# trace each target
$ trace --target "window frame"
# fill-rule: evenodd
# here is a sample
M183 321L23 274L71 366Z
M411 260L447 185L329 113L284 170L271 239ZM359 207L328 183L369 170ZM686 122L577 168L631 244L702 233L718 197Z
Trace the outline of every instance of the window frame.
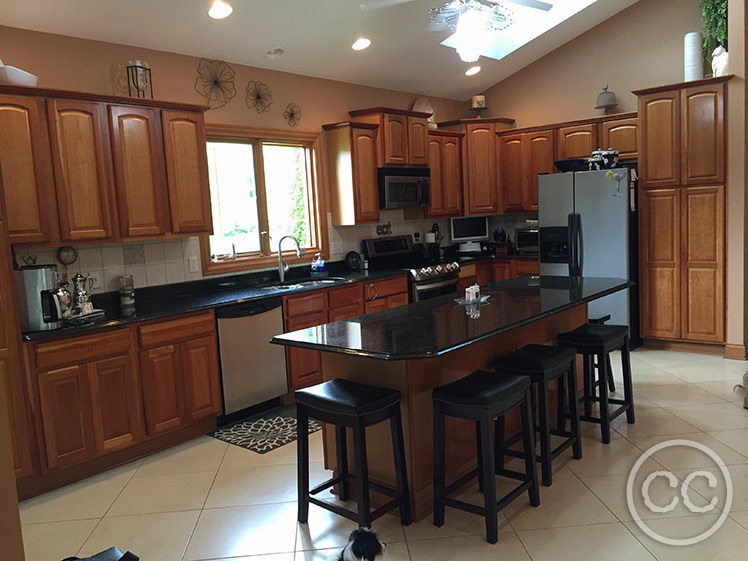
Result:
M234 142L252 145L255 171L255 182L257 190L258 218L260 229L260 252L238 254L234 257L221 257L212 262L209 234L199 235L203 276L259 269L266 269L277 265L278 257L277 249L273 248L268 236L268 217L262 148L263 143L274 145L303 146L308 149L308 159L307 163L309 188L308 201L310 212L310 232L316 242L313 247L305 248L305 256L298 258L294 249L290 247L282 252L284 260L291 265L310 262L310 254L321 253L325 259L329 259L329 247L326 202L321 134L226 125L206 125L206 142Z

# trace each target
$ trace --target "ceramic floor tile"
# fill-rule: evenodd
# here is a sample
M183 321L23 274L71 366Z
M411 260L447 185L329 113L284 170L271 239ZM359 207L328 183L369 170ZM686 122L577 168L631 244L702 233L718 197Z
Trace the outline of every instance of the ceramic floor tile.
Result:
M23 525L22 530L26 561L47 561L63 559L75 555L99 522L99 518L95 519L33 524Z
M207 436L199 438L152 455L145 459L135 475L137 477L156 475L165 475L204 472L216 472L221 464L224 455L229 445L217 439Z
M655 561L655 559L629 531L620 523L537 530L518 532L519 537L533 561L587 560L624 561Z
M670 384L665 385L655 385L639 386L637 390L641 396L661 407L671 407L719 403L723 402L723 399L713 394L689 384L676 385Z
M708 382L722 380L735 380L735 383L740 383L740 375L726 365L703 362L701 364L681 365L662 368L667 372L689 383L693 383Z
M132 478L142 464L145 459L139 459L121 466L116 467L92 476L87 479L87 481L98 481L120 479L128 480Z
M611 422L611 427L621 434L627 439L633 442L657 436L667 436L699 432L699 428L672 413L673 409L644 409L636 412L636 422L628 425L625 414L618 417ZM718 407L731 405L723 401Z
M296 503L291 503L211 509L203 510L191 538L183 561L187 561L279 553L288 553L294 551L296 533Z
M744 511L748 510L748 465L730 465L726 466L729 473L732 485L732 501L731 510L740 511ZM725 503L725 495L726 491L724 481L724 477L720 469L716 467L711 467L702 469L713 474L717 485L713 488L709 486L708 482L705 478L699 477L695 479L690 483L690 487L699 494L710 499L717 497L716 507L722 510ZM693 470L679 470L674 472L679 479L683 480L694 471Z
M567 464L570 470L575 473L578 477L628 474L635 463L642 456L643 451L626 439L621 438L612 440L609 444L605 445L599 442L591 442L587 440L583 443L583 455L582 459Z
M657 384L661 385L668 384L684 384L683 380L664 370L656 367L640 367L636 368L632 366L632 383L635 391L638 391L638 384ZM622 378L619 372L614 371L614 377L617 386L622 386Z
M734 429L748 429L748 411L731 403L725 402L717 404L676 407L670 407L669 411L701 430L707 432Z
M694 386L709 392L727 401L740 404L742 407L743 399L734 392L734 387L740 382L738 381L732 379L728 380L722 380L692 384Z
M408 547L412 561L461 561L465 560L476 561L495 561L499 560L524 561L530 561L530 559L516 534L509 529L499 530L497 544L486 543L484 534L476 536L444 538L422 541L408 542Z
M296 551L325 549L334 548L342 549L346 544L352 531L358 528L358 524L315 505L310 505L308 523L298 525L296 543ZM380 540L387 544L401 543L405 541L405 538L399 516L387 514L373 522L371 527L377 534ZM355 510L355 505L351 505L351 510Z
M21 522L25 524L32 523L87 519L103 517L108 510L128 483L128 479L122 478L117 478L109 480L84 480L19 503L20 509Z
M730 517L743 527L748 529L748 511L730 511Z
M294 561L294 552L288 552L286 553L247 556L224 558L211 558L210 561ZM337 561L337 558L335 558L330 561Z
M633 522L625 522L626 526L647 549L654 554L658 561L703 561L708 559L718 561L744 561L746 557L746 548L748 544L748 531L733 520L728 517L720 528L710 537L700 543L679 547L661 543L647 535ZM699 535L710 528L718 518L718 514L677 518L666 520L646 521L647 526L653 531L662 536L674 539L689 539Z
M734 450L743 455L748 457L748 429L735 429L731 430L721 430L709 432L707 434Z
M342 548L329 548L331 549L297 551L293 561L337 561ZM410 557L407 545L404 543L387 543L383 557L377 557L377 561L409 561ZM261 559L255 557L256 561L265 561L265 556ZM280 558L279 561L286 561Z
M297 450L296 443L293 442L266 453L260 454L235 445L228 445L221 467L257 467L271 465L291 464L296 465L297 459ZM323 462L322 437L322 431L318 431L309 436L309 442L310 462Z
M707 454L697 449L686 446L674 446L660 449L652 455L655 460L667 469L674 470L716 466L715 461ZM706 433L690 433L675 436L671 439L692 441L703 445L715 452L727 465L748 464L748 457L738 453L728 446ZM651 437L653 438L637 440L636 445L643 450L647 450L672 438L670 437ZM748 430L744 435L748 438Z
M212 472L136 477L129 482L108 512L109 516L122 515L172 512L198 509L202 508L215 476Z
M296 465L284 464L273 466L247 467L223 467L219 470L206 503L206 508L211 508L297 501L296 480ZM323 469L322 463L310 463L310 488L333 476L330 472ZM319 495L329 499L329 493Z
M78 553L78 557L89 557L114 545L123 551L131 551L142 559L151 559L161 561L181 561L190 537L198 518L200 510L154 514L142 514L130 516L106 516L99 524Z

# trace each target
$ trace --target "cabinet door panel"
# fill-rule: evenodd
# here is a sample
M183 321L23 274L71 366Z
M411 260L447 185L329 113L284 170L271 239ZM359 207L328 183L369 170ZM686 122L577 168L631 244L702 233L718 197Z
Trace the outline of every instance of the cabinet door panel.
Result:
M18 367L15 372L11 372L11 366L16 361L0 358L0 383L3 387L10 424L10 433L15 475L17 479L33 475L33 467L30 448L30 442L23 389L19 380L11 377L20 374Z
M409 305L409 298L407 293L402 293L404 294L399 294L387 297L386 301L387 309L395 308L400 306Z
M111 171L108 164L109 153L105 146L103 126L105 122L101 104L61 100L48 101L52 148L62 240L86 240L107 238L113 236L111 211Z
M724 115L724 84L716 84L707 86L688 88L681 92L682 129L681 133L682 155L682 183L690 185L695 184L717 184L725 182L725 138Z
M495 136L492 124L473 124L467 125L466 150L467 182L465 186L466 200L466 214L494 214L498 212L498 194L496 172Z
M523 145L525 151L524 160L527 169L523 195L523 205L525 211L538 211L538 199L537 178L538 174L554 173L554 131L548 130L525 134Z
M597 127L595 124L583 125L558 128L558 160L577 158L587 158L598 147L597 136Z
M492 264L490 263L479 263L477 266L477 282L480 286L484 286L493 283Z
M409 163L413 165L428 165L429 161L428 140L429 140L428 131L428 120L424 118L407 117L408 129L408 155Z
M606 149L610 148L619 152L619 158L622 160L635 159L638 155L638 145L637 140L638 118L630 118L604 122L601 125L601 148Z
M377 131L373 129L364 129L352 128L351 148L353 164L353 179L355 218L356 222L375 222L379 220L379 195L377 173Z
M444 200L444 215L451 216L458 216L461 212L462 189L461 156L461 139L447 137L442 139L442 176Z
M9 233L11 242L49 242L52 238L51 215L56 213L51 161L47 142L44 137L46 130L40 119L38 100L25 98L0 96L0 168L4 189Z
M222 408L219 383L217 344L215 337L210 336L187 341L181 344L181 359L186 397L186 414L192 422L208 416L220 414Z
M523 148L523 134L517 134L498 137L499 155L498 166L499 164L501 197L504 212L520 212L524 210L524 196L526 177Z
M123 237L147 236L164 234L167 230L168 210L168 198L162 151L157 120L157 112L151 109L127 107L109 106L109 112L112 141L112 146L121 230Z
M681 304L680 300L681 276L681 224L680 191L675 189L640 190L641 289L641 337L648 337L676 339L681 337Z
M286 352L290 389L298 389L321 382L320 352L311 350L287 347ZM327 312L319 312L305 316L285 319L285 331L288 332L315 326L327 323Z
M431 136L428 142L430 173L431 197L431 204L426 209L427 216L442 216L444 213L444 200L445 196L444 187L444 176L442 171L444 163L442 151L442 137Z
M510 262L501 262L497 263L493 263L492 269L493 273L493 282L497 282L509 279L512 277L512 268Z
M49 469L60 468L79 463L92 457L95 451L91 416L91 405L85 372L81 366L77 365L56 370L40 373L38 377L42 421L47 460Z
M383 117L384 127L384 160L385 166L401 166L408 163L408 119L406 116L385 114Z
M129 354L102 360L88 364L88 381L91 397L93 425L96 448L99 453L107 452L132 445L143 437L143 418L141 398L142 393L136 372L133 368Z
M202 113L171 111L161 111L162 124L172 229L173 233L212 233L212 222L205 133Z
M183 393L179 374L180 370L179 359L175 345L169 345L141 352L140 359L145 412L146 428L148 434L153 435L171 431L178 428L182 425Z
M365 313L367 314L387 309L387 301L386 297L381 299L373 300L365 302Z
M532 261L528 260L515 260L512 262L513 276L534 275L539 275L539 262L535 260Z
M655 187L676 186L680 184L681 162L680 129L680 92L674 91L640 96L638 101L641 130L639 134L640 144L639 164L642 187Z
M359 316L364 315L365 311L364 301L360 301L357 303L346 306L329 310L328 315L328 321L333 322L348 319Z
M682 230L683 252L682 305L682 339L710 342L723 342L725 317L724 306L724 227L724 187L699 187L682 190Z

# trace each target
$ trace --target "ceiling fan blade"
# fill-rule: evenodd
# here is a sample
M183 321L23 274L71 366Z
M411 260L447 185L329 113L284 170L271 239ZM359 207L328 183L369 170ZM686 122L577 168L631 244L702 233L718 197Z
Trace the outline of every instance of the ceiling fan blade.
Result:
M553 6L552 4L538 0L504 0L504 1L515 4L527 7L541 10L545 11L549 11Z
M444 31L449 29L450 28L446 25L442 24L432 21L430 21L427 25L425 29L427 30L425 31Z
M374 0L369 2L360 4L360 8L365 11L374 10L396 5L407 3L414 1L415 0Z

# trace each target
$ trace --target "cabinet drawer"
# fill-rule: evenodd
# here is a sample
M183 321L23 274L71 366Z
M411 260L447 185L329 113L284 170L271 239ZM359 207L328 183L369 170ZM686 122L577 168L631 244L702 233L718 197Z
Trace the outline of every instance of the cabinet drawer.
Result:
M514 276L533 275L539 275L539 261L526 261L516 260L512 262L513 268Z
M361 284L357 283L355 284L330 290L328 294L329 300L329 308L332 309L347 307L358 303L362 301L362 289Z
M215 330L215 320L212 312L196 315L188 316L153 324L139 328L139 338L141 348L147 348L159 346L186 339L197 337L201 335L212 334Z
M399 277L395 278L372 282L368 282L364 284L364 299L369 301L401 293L408 293L407 277Z
M323 312L326 308L327 294L322 292L315 292L311 294L302 296L285 297L284 302L285 315L288 317L293 317L318 312Z
M459 274L459 278L472 277L477 276L477 265L473 263L471 264L461 266Z
M285 331L288 332L295 331L308 328L313 327L327 323L327 313L323 312L319 312L293 318L288 318L285 322Z
M128 328L89 336L70 338L36 345L35 350L37 370L45 370L68 364L81 364L98 358L111 356L115 354L123 354L129 351L131 347L131 338Z
M350 305L329 310L328 315L329 322L333 322L364 315L365 311L365 306L363 300Z

